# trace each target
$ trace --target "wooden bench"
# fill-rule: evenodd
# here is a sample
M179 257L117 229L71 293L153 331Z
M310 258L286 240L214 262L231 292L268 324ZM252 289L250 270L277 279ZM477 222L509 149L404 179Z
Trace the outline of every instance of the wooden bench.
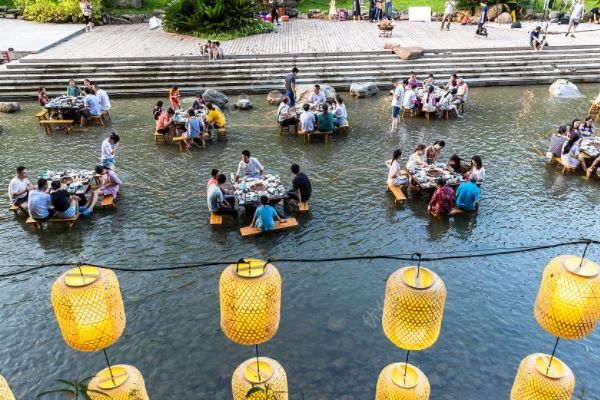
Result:
M298 221L294 218L289 218L284 222L281 223L276 221L274 231L285 229L293 227L298 226ZM240 230L242 237L259 234L263 231L256 227L249 226L247 227L242 227Z
M26 211L27 207L27 202L26 202L19 205L13 204L9 207L9 211L13 211L16 216L20 212L25 215L28 215L28 212Z
M310 143L310 138L314 136L323 136L325 144L327 144L329 140L329 135L333 134L332 133L331 131L327 132L313 131L309 131L301 133L304 137L304 143L305 145Z
M474 213L477 214L479 209L479 204L477 201L475 209L471 211L467 211L454 207L448 215L451 216L466 215L470 215Z
M47 119L48 111L47 109L43 109L34 116L38 118L38 121L46 120Z
M550 164L557 163L557 164L562 166L563 168L561 172L563 175L568 172L574 172L575 170L576 169L563 163L561 158L559 157L554 157L548 160L549 165Z
M72 126L74 122L73 120L53 120L45 119L39 121L40 126L44 127L45 134L48 135L52 132L52 127L55 126L60 126L64 127L65 133L69 134L71 131Z
M156 131L154 133L154 140L155 144L159 144L160 143L164 144L166 143L165 139L165 135Z
M26 222L28 224L33 224L35 228L38 233L40 232L44 223L49 223L47 224L56 223L65 223L70 230L73 227L81 214L78 212L74 217L70 218L61 218L53 217L46 221L42 222L36 220L31 217L28 218Z
M93 125L97 125L104 126L104 123L102 119L102 115L98 115L100 116L95 116L83 117L86 119L86 123L92 123Z
M103 119L105 118L112 122L112 120L111 116L109 112L109 110L103 110L100 115L100 118Z
M218 215L212 212L211 211L210 220L210 224L213 225L221 225L223 221L223 219L221 215Z
M173 143L177 143L179 146L179 151L182 152L186 150L187 149L186 140L189 139L183 136L177 136L172 138Z
M349 131L349 125L347 121L344 124L334 128L334 133L338 134L347 135Z
M395 203L400 202L406 201L406 197L399 187L395 186L389 182L387 184L388 188L388 192L389 191L394 195L395 199Z
M307 212L309 211L309 207L308 202L300 202L298 206L300 212Z
M116 199L111 195L106 195L108 196L104 196L101 203L101 208L112 207L116 209L117 208L115 203L116 201Z
M290 127L294 127L294 135L298 135L297 124L284 126L280 124L279 123L280 131L280 135L287 134L291 134Z

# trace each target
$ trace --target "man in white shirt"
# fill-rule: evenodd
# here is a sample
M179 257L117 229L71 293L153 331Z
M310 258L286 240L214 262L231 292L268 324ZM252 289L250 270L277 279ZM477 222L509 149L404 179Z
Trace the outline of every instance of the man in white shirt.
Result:
M98 84L94 82L93 87L96 93L96 95L99 101L100 107L102 111L106 111L110 110L111 106L109 98L106 91L100 88Z
M402 104L404 108L412 111L415 107L417 98L416 94L412 85L408 85L407 89L405 92L403 102Z
M468 95L468 85L462 78L458 80L458 87L456 95L457 99L460 100L460 104L465 103L467 99Z
M17 171L16 176L10 181L8 191L8 195L11 203L15 205L20 206L27 202L28 198L29 191L34 189L29 180L28 179L28 170L23 166L19 166L16 171Z
M296 126L296 114L294 109L289 106L290 99L285 95L282 102L279 106L277 114L277 120L279 124L284 127L291 126Z
M325 103L326 101L326 97L324 93L320 91L320 87L319 85L315 85L313 91L310 96L309 98L309 102L316 105Z
M308 103L303 104L303 111L300 116L301 131L304 132L310 132L314 131L315 119L315 115L310 111L310 107Z
M452 0L446 0L445 5L444 15L443 15L441 28L442 32L447 21L447 29L449 32L450 26L450 24L453 16L454 8L454 1Z
M397 79L394 79L392 82L394 89L392 97L392 126L390 132L394 132L397 128L399 119L401 114L401 108L404 100L405 92L405 87L408 83L408 79L401 82Z
M120 139L119 135L114 132L113 131L108 138L103 141L101 149L101 163L102 165L111 169L114 169L115 160L115 156L118 145Z
M239 181L241 179L245 177L258 178L263 174L264 168L256 158L250 156L250 152L247 150L242 151L242 159L239 164L237 172L235 177L235 181Z

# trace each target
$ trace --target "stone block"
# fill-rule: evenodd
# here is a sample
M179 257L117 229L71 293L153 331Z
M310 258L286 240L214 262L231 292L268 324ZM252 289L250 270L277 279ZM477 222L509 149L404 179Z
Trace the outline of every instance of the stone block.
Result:
M424 49L420 47L394 47L393 51L400 59L405 60L413 60L418 59L422 57L424 53Z

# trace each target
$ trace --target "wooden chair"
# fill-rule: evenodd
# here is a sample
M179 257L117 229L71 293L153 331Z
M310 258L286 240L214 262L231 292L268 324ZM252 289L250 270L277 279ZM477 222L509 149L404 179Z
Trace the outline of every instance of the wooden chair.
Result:
M223 219L221 215L218 215L212 212L211 211L210 220L210 224L213 225L221 225L223 221Z
M44 119L39 121L40 126L42 126L46 135L52 134L52 127L63 127L66 134L70 134L74 121L72 120L54 120Z
M393 194L395 198L395 203L402 202L406 200L406 197L399 187L395 186L389 182L387 184L388 189L386 190Z
M276 231L293 227L298 226L298 221L294 218L289 218L284 222L276 222L273 231ZM243 237L260 234L262 231L256 227L249 226L247 227L241 227L240 232Z
M42 222L36 220L30 217L27 219L26 223L34 225L36 232L40 233L42 229L43 224L47 223L48 224L66 224L69 229L73 227L79 218L81 214L77 213L74 217L70 218L61 218L53 217L46 221Z
M27 202L24 203L18 205L14 204L13 204L9 207L9 211L15 212L13 213L18 216L19 212L23 214L24 215L28 215L27 208Z
M104 196L101 203L101 208L111 207L116 209L117 208L115 203L116 201L116 199L111 195L106 195L108 196Z
M156 131L155 130L154 136L154 140L155 144L159 144L160 143L165 144L165 138L164 134L160 133Z
M46 120L48 115L48 111L47 109L43 109L34 116L38 118L38 121L45 120Z
M100 118L103 119L105 118L112 122L112 120L111 116L109 112L109 110L103 110L101 113Z

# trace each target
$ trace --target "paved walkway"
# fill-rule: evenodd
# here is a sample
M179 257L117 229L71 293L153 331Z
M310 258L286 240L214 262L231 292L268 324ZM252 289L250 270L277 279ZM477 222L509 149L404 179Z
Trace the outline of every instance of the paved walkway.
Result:
M377 25L365 21L357 22L352 21L340 22L306 19L297 19L282 25L279 32L242 38L222 43L226 55L274 54L288 53L365 52L382 50L385 43L391 42L406 46L420 46L426 49L460 49L525 47L528 42L528 31L534 25L518 30L505 29L489 23L489 37L483 39L475 38L474 32L477 27L453 24L449 32L440 32L439 23L396 22L392 38L379 38ZM197 55L199 39L187 36L167 33L159 30L149 30L145 24L106 26L96 28L92 33L83 34L33 57L48 59L92 58L155 57ZM561 35L550 35L549 40L552 46L596 45L600 44L600 25L581 24L580 29L585 30L596 29L595 31L581 32L575 39ZM567 28L563 25L552 25L548 31L563 31Z
M84 29L83 25L78 24L49 24L35 23L21 20L5 19L0 19L0 50L7 50L11 48L18 52L37 52L80 32Z

